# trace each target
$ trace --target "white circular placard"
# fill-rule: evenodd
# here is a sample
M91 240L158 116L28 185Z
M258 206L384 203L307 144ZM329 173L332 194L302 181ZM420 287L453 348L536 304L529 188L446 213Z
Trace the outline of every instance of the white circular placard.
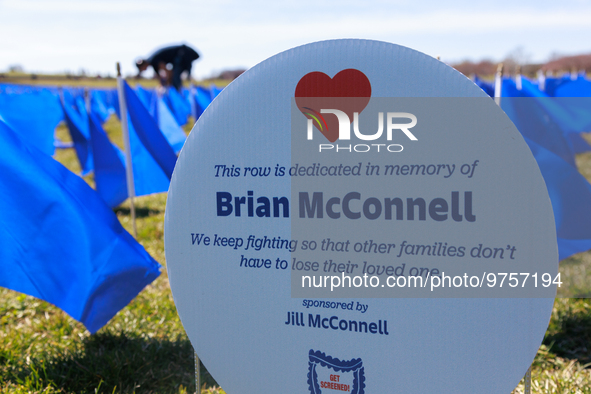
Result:
M226 392L348 393L508 393L515 387L531 363L546 330L553 304L554 283L545 288L543 279L556 278L558 263L553 214L546 188L534 158L516 128L490 98L465 77L439 61L408 48L382 42L359 40L336 40L305 45L277 55L252 68L224 89L199 119L179 156L169 191L165 223L165 250L171 287L182 323L199 357Z

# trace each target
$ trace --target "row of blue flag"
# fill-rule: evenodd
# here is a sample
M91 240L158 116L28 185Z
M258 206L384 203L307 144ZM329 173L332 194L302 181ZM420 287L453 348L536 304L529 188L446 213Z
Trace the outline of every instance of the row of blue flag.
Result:
M101 125L112 112L127 119L136 195L167 191L177 154L186 139L180 126L191 114L197 118L219 91L200 88L180 94L172 90L163 95L141 88L133 89L124 83L123 91L128 112L122 115L116 90L89 90L85 99L83 89L55 89L0 85L0 143L4 153L0 158L0 244L0 286L32 295L52 303L83 323L92 334L105 324L143 288L159 275L159 264L121 226L112 209L127 198L125 163L121 150L110 141ZM505 78L501 80L501 107L523 135L539 165L550 195L555 215L560 260L591 248L591 185L576 169L575 154L591 150L581 133L591 131L591 82L582 77L575 80L546 80L543 88L533 80ZM67 124L83 173L94 172L96 191L50 156L56 143L53 139L54 128L63 119ZM477 84L494 96L494 86L476 79Z
M79 112L83 110L94 113L102 124L114 111L119 116L119 101L116 89L94 89L67 87L62 88L50 87L43 87L9 84L0 84L0 115L9 126L23 134L28 141L47 154L53 155L55 147L60 147L62 142L54 140L54 131L58 124L65 119L62 103L64 101ZM209 88L198 86L188 89L183 89L181 94L174 89L167 89L159 98L165 103L179 126L186 124L189 114L197 119L221 90L212 84ZM152 106L156 96L160 96L153 90L147 90L138 86L136 93L147 106Z
M123 90L128 113L121 114L117 90L89 90L85 98L83 89L55 89L0 85L0 145L4 153L0 157L0 265L0 286L31 295L54 304L82 323L92 334L98 330L160 274L160 266L132 236L122 227L112 209L127 198L124 154L109 139L102 126L111 113L127 117L136 195L167 191L177 157L186 137L180 125L186 122L190 113L198 117L220 90L199 88L191 92L191 100L173 90L164 95L140 88L134 90L124 82ZM83 174L94 171L96 191L50 156L54 147L53 135L55 127L63 119L67 125Z
M583 74L574 78L567 76L560 78L549 78L539 81L532 81L522 76L512 78L504 77L497 86L496 95L504 112L508 115L525 139L539 166L548 190L554 211L560 260L581 252L591 249L591 185L578 171L575 160L575 154L591 151L591 147L581 134L591 132L591 83ZM491 96L495 97L495 85L476 78L475 83Z
M127 186L125 176L125 161L121 149L110 143L101 125L114 111L121 120L119 100L116 89L106 90L95 89L89 90L71 88L58 91L57 89L25 87L14 85L0 85L0 114L13 129L21 130L26 139L48 154L53 154L54 145L58 147L70 146L54 140L53 133L57 124L63 119L66 123L84 176L94 170L97 191L111 207L117 206L127 198ZM169 145L176 154L180 151L186 138L181 126L186 123L191 114L197 119L220 91L216 86L205 88L200 86L178 92L171 88L163 94L139 87L134 91L125 83L125 94L128 108L129 128L135 194L139 196L167 191L176 156L170 153ZM38 116L28 116L32 108Z

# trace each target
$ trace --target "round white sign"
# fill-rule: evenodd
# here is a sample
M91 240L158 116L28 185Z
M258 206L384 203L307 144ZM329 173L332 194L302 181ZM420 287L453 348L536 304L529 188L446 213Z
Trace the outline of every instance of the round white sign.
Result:
M194 348L214 378L228 393L273 392L298 393L375 393L379 392L496 393L510 392L525 374L543 338L553 305L558 264L554 219L546 188L534 158L516 128L494 102L469 80L439 61L408 48L382 42L359 40L336 40L310 44L281 53L252 68L224 89L197 122L179 157L169 191L165 223L165 246L169 278L178 312Z

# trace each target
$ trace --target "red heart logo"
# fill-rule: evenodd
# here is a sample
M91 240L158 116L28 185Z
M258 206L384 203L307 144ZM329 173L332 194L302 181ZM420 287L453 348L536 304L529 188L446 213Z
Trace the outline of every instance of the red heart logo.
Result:
M295 100L299 109L308 119L312 119L317 129L331 142L335 142L339 137L338 118L333 114L322 114L321 109L337 109L346 113L352 123L354 112L361 113L369 102L371 95L371 85L365 74L355 69L346 69L339 72L332 78L321 72L312 72L303 76L298 83L295 90Z

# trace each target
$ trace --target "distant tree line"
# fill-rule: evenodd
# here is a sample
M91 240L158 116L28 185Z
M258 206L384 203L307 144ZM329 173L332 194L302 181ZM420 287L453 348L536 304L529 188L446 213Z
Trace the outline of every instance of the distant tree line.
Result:
M534 77L539 70L548 73L561 74L559 73L581 72L585 71L587 73L591 72L591 54L586 54L582 55L556 57L545 63L533 63L525 62L517 56L509 56L500 62L494 62L490 60L483 60L478 62L466 61L450 65L467 76L476 75L483 77L492 77L496 72L498 63L503 63L505 74L515 74L519 70L524 76Z

